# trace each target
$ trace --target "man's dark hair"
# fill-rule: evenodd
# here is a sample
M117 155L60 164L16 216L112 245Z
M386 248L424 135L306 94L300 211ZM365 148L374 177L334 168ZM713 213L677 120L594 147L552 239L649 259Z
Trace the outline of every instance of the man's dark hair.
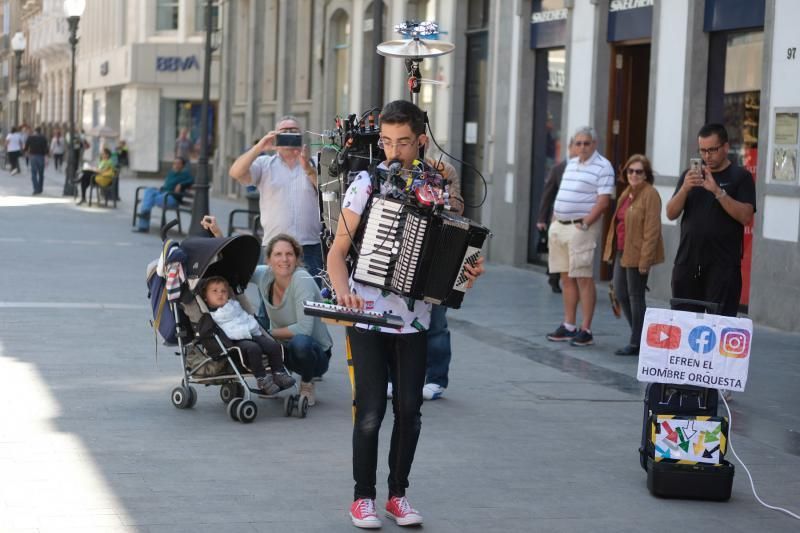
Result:
M698 137L703 138L707 138L713 135L717 135L720 142L724 144L728 142L728 135L725 126L719 123L710 123L705 125L700 129L698 133Z
M414 134L420 135L425 133L425 115L421 109L411 102L404 100L396 100L385 105L382 110L380 116L380 122L390 124L408 124Z
M182 168L185 168L187 162L185 158L181 156L176 156L174 159L181 162L182 166Z
M40 135L42 132L42 128L40 127L36 127L34 130L35 133Z

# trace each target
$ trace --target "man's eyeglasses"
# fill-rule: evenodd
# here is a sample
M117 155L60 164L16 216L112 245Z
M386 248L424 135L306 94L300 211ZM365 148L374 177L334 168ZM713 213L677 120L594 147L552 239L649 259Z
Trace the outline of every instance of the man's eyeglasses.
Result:
M627 173L629 174L642 175L645 173L644 169L627 168Z
M574 145L579 147L584 146L590 146L592 143L592 141L574 141Z
M399 150L405 149L413 144L417 140L410 141L406 141L394 142L389 139L379 138L377 145L380 149L391 148L395 148Z
M722 145L718 145L718 146L705 149L701 148L698 150L701 155L712 155L717 153L722 147Z

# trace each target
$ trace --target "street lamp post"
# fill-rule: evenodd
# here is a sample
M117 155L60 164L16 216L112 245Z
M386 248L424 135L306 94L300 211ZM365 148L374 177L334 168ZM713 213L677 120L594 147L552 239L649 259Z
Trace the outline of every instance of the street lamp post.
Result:
M71 74L69 108L69 120L70 134L67 166L63 191L63 196L73 196L75 188L75 181L79 156L82 146L82 140L76 136L75 119L75 66L76 46L78 42L77 33L79 22L85 8L85 0L64 0L64 11L67 16L69 28L69 42L71 50Z
M13 37L11 41L11 47L14 52L16 61L15 66L16 98L14 117L14 127L19 125L20 91L19 88L22 55L26 47L26 40L24 34L21 32L17 32Z
M189 235L198 236L207 234L200 224L202 217L209 213L209 170L208 153L209 149L208 136L208 112L210 101L210 81L212 46L212 14L213 0L207 0L206 4L205 21L206 36L205 43L202 102L201 107L200 152L197 171L197 178L193 186L195 193L192 211L192 218L189 230Z

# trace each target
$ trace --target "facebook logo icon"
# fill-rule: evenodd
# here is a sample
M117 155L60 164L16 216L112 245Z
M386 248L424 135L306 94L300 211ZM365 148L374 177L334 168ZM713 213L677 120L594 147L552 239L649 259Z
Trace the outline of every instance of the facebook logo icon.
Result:
M690 347L694 352L704 354L713 350L716 345L716 336L714 332L710 327L704 326L698 326L691 330L689 334L688 341Z

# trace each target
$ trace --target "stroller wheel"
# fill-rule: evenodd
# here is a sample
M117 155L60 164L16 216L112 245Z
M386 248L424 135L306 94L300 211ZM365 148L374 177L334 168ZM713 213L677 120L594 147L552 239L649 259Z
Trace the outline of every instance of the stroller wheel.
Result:
M198 397L197 394L195 387L188 386L186 387L189 392L189 397L190 395L188 406L187 404L186 408L192 408L196 405Z
M308 398L305 396L301 396L298 401L297 414L298 418L305 418L307 414L308 408Z
M231 383L224 383L220 388L220 392L219 390L221 400L226 404L227 404L234 398L242 395L237 393L237 384Z
M227 406L227 413L230 418L235 421L239 421L237 410L239 405L243 400L237 397L232 399Z
M284 402L284 416L288 417L291 416L293 410L295 405L296 397L293 395L286 395Z
M182 386L178 386L173 389L171 393L171 399L172 403L176 408L181 409L185 409L191 407L191 393L189 388Z
M255 402L247 400L238 404L236 411L237 411L237 417L240 422L246 424L251 423L255 420L258 411Z

